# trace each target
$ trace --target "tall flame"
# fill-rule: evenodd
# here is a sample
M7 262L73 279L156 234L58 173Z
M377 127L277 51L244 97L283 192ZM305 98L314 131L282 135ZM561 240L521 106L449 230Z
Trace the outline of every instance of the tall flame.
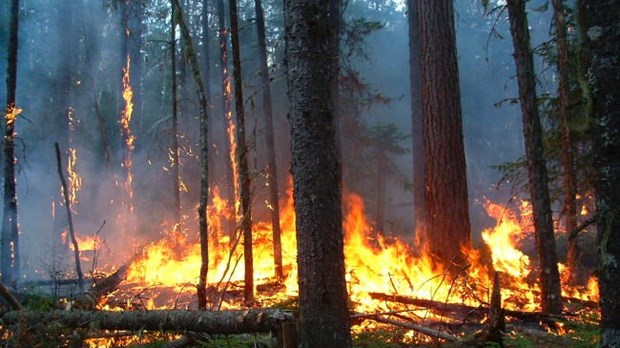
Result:
M127 206L129 214L132 214L134 209L133 200L133 172L132 153L135 147L134 143L136 138L132 133L131 127L131 123L133 112L133 90L130 83L130 64L131 62L129 54L127 57L126 65L123 69L124 74L122 79L123 91L123 98L125 102L125 108L123 109L120 121L119 120L123 140L125 144L124 158L122 164L125 169L126 175L126 180L124 186L127 199L124 203Z

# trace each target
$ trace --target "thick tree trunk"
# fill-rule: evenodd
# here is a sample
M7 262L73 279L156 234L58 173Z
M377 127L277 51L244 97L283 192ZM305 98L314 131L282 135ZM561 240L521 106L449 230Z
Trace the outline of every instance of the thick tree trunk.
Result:
M311 1L285 0L285 27L288 91L291 124L292 170L294 181L294 198L298 250L299 298L300 313L299 324L301 347L350 347L351 344L344 262L339 162L336 154L335 125L332 101L333 89L328 88L337 77L333 75L333 69L324 69L333 63L331 53L338 35L330 24L330 2L326 0Z
M172 137L171 152L173 180L174 214L175 227L179 225L181 220L180 182L180 173L178 131L178 115L177 92L178 88L177 81L177 73L176 52L177 48L176 39L176 12L173 0L171 2L171 9L172 13L171 18L171 61L171 100L172 122Z
M420 33L418 21L418 15L417 0L408 0L407 4L408 10L409 52L410 74L411 106L412 134L413 176L414 230L417 236L424 233L425 210L424 205L424 146L422 106L422 89L420 67Z
M17 65L19 0L12 0L11 5L8 48L7 86L7 95L5 113L4 160L4 197L3 204L2 229L0 237L0 269L2 282L6 284L17 281L20 277L19 234L17 216L17 201L14 146L15 136L15 120L20 111L16 106Z
M461 248L470 244L470 221L469 216L465 158L462 126L459 82L454 25L453 5L451 0L417 0L421 48L420 64L422 92L424 148L424 195L426 228L423 245L445 265L463 260Z
M145 330L183 332L189 331L216 334L235 334L279 331L283 323L295 320L292 312L276 309L258 309L256 310L217 311L154 310L146 311L63 311L59 310L47 312L25 311L14 311L4 314L1 318L4 323L10 325L37 325L54 322L66 327L87 329L94 328L101 330L119 330L140 331Z
M593 148L595 156L594 164L598 177L596 183L596 195L597 213L599 218L598 225L599 255L600 259L599 274L601 317L601 334L600 347L620 347L620 184L620 151L620 93L618 86L620 47L618 43L620 39L620 2L616 0L591 0L583 4L585 24L582 29L587 35L584 49L588 51L590 59L588 74L591 85L594 126L593 132L594 136Z
M246 143L245 128L245 118L243 101L242 78L240 51L238 18L236 0L229 0L233 61L234 91L237 127L236 126L237 149L236 153L238 168L238 186L240 191L241 223L241 230L243 234L244 256L244 263L245 267L244 274L244 299L247 305L254 302L254 284L252 236L251 193L250 194L251 179L249 174L248 159L248 148Z
M573 231L577 227L576 182L576 177L574 161L574 147L572 143L572 136L569 121L568 106L570 89L569 84L570 68L568 58L568 44L564 5L564 0L553 0L554 14L554 19L556 31L556 42L558 54L558 60L557 64L559 76L558 95L558 104L557 108L559 116L561 122L562 134L561 144L562 148L562 158L564 197L563 203L564 209L566 230L569 234L567 242L567 265L569 269L571 283L579 283L585 281L585 271L580 262L580 253L577 235L571 239L570 231Z
M267 183L269 187L269 201L271 212L271 218L273 234L273 242L275 273L276 278L283 278L281 235L279 210L278 177L276 162L271 94L269 70L268 70L264 14L261 0L254 0L257 25L257 31L260 66L260 71L263 89L262 94L263 114L265 121L265 132L267 163Z
M342 0L331 0L329 3L329 22L330 28L333 32L336 38L330 45L330 50L329 55L331 59L329 67L331 75L335 77L331 81L330 87L332 96L332 108L334 115L335 123L336 151L338 160L342 163L343 159L343 133L344 123L342 119L343 114L340 110L340 62L340 36L342 24ZM344 177L342 165L340 167L340 181Z
M196 94L199 101L200 121L200 198L197 212L199 216L199 233L200 239L201 261L199 280L197 291L198 306L201 310L206 308L206 287L208 271L208 262L209 258L208 247L208 226L207 211L209 186L208 147L208 106L206 96L206 92L201 74L197 57L193 44L189 29L184 19L183 11L178 0L173 0L173 4L178 12L178 19L182 36L186 46L186 55L196 87Z
M541 305L543 312L558 314L562 312L561 286L557 264L557 260L551 208L548 186L548 179L542 139L543 133L537 103L535 75L525 8L525 0L509 0L507 3L514 48L514 57L519 87L519 97L522 111L525 147L530 194L533 210L536 246L539 262L540 271Z

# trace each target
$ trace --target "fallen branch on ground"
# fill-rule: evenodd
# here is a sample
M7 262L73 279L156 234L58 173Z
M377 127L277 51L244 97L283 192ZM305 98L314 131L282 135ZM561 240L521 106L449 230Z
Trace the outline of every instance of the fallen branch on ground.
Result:
M190 331L214 334L234 334L267 332L280 330L282 323L294 320L293 312L276 309L256 309L252 310L220 311L216 312L203 311L167 310L139 311L123 311L119 312L105 311L66 311L58 310L47 312L25 311L12 311L5 314L1 317L2 323L10 325L38 325L42 323L55 323L72 328L96 328L102 330L119 330L140 331L144 330L178 332L185 332Z

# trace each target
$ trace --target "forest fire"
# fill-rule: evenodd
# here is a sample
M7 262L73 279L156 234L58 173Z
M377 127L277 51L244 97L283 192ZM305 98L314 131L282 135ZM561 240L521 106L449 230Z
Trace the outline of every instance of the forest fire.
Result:
M485 204L486 212L496 221L496 225L481 232L487 247L491 263L485 261L484 251L474 249L464 251L469 257L469 265L454 279L448 276L445 270L425 254L416 256L408 244L397 238L388 238L376 232L366 217L364 203L361 197L353 193L346 193L344 201L345 261L349 294L355 311L367 313L397 308L373 297L375 293L404 295L415 298L474 306L486 305L492 287L494 270L501 273L501 287L504 309L535 311L540 310L538 285L532 274L534 269L531 260L517 247L524 230L518 222L523 212L513 212L488 200ZM157 287L168 288L171 293L157 301L149 301L150 308L172 308L180 293L191 296L200 265L200 247L186 233L167 232L164 238L146 247L139 258L131 264L127 281L133 287L142 288ZM226 292L227 287L238 288L243 280L242 248L238 247L230 254L228 236L221 232L222 219L233 214L233 209L219 194L219 190L215 188L213 202L208 212L210 231L209 283L215 292ZM271 292L258 292L257 297L264 306L297 294L295 217L290 189L287 197L282 204L281 216L283 259L286 279ZM258 287L268 287L274 280L274 270L270 223L257 221L254 225L254 271ZM588 301L597 300L596 281L592 278L587 288L565 287L564 295ZM228 308L234 308L240 305L238 299L222 305ZM187 306L194 306L189 299Z

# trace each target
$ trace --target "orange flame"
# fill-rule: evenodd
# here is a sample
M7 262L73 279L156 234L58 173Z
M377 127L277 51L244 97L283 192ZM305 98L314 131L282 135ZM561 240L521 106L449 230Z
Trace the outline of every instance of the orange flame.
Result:
M122 165L125 169L126 173L126 181L124 185L125 191L127 195L128 201L124 203L128 205L130 215L133 211L133 174L132 167L133 165L131 156L135 146L134 142L136 138L132 133L131 127L131 123L133 112L133 91L130 82L130 57L128 54L126 67L122 68L124 73L122 78L123 92L123 98L125 102L125 107L123 111L119 122L121 127L121 133L125 143L125 153Z
M523 222L527 226L528 213L526 204L525 211L512 212L488 201L484 204L488 214L497 221L496 226L483 231L482 238L489 247L490 259L486 261L481 250L465 250L469 255L470 267L463 270L462 276L452 280L440 265L423 253L416 257L409 244L398 238L388 238L376 232L366 217L364 203L360 196L353 193L346 193L343 202L345 210L343 225L345 241L344 250L348 291L355 310L367 312L393 309L384 302L373 299L371 292L394 293L419 298L478 306L488 302L494 271L501 272L501 290L505 308L531 311L539 310L539 289L536 281L532 276L532 266L528 257L517 248L524 237ZM167 286L180 291L196 283L201 262L199 245L183 233L167 232L162 239L147 247L140 258L131 265L128 280L134 284ZM222 219L234 214L230 204L220 196L217 186L213 191L212 203L208 210L209 227L209 283L214 285L221 281L238 283L243 280L243 263L238 261L241 257L242 248L235 248L230 255L229 236L222 233ZM297 279L295 217L290 184L286 199L282 203L281 219L283 260L286 279L280 283L283 287L275 298L259 297L264 303L297 294ZM271 223L260 221L254 224L254 263L256 283L261 284L274 279L274 271ZM588 289L579 289L565 296L593 299L598 292L595 280L591 280Z

